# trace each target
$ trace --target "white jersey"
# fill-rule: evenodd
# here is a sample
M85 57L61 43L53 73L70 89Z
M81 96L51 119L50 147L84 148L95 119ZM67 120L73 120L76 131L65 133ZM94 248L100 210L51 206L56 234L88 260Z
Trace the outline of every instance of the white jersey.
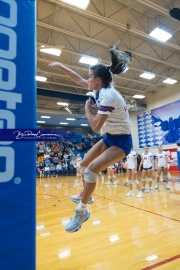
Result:
M166 169L167 165L167 162L168 156L166 152L164 151L160 152L162 153L157 152L156 155L156 156L158 160L157 168L158 167L165 167Z
M141 157L143 161L143 168L147 169L151 167L152 167L152 160L153 156L151 152L146 153L148 154L142 153Z
M136 157L137 159L137 155L135 151L131 151L127 156L126 159L127 157L126 165L127 169L135 169L136 164L135 161Z
M98 110L98 114L108 114L109 117L107 119L103 125L101 129L101 135L103 135L107 133L114 134L129 134L131 133L130 126L129 115L126 103L120 93L111 86L112 87L103 88L98 92L95 90L93 90L93 94L96 101L96 103L99 109Z

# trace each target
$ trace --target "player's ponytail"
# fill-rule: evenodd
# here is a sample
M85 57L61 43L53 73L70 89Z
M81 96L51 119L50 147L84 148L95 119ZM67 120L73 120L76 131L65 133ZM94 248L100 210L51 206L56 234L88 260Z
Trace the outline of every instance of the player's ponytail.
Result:
M126 52L119 51L115 44L114 46L110 48L111 61L112 63L110 67L110 71L114 74L120 74L125 72L127 67L127 64L132 61L132 56L130 52L124 51Z
M127 65L132 59L132 55L130 54L132 53L119 51L116 46L111 47L110 51L111 59L112 64L110 65L98 64L90 67L91 71L92 69L94 73L94 77L99 77L102 79L102 83L104 84L105 87L111 86L110 85L112 81L112 74L118 74L123 73L126 71Z

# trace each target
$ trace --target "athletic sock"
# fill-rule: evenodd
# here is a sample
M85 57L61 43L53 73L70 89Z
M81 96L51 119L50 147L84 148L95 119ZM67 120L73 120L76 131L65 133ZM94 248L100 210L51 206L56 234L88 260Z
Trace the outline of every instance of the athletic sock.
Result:
M77 207L77 210L82 211L83 211L87 208L87 204L84 204L80 201Z

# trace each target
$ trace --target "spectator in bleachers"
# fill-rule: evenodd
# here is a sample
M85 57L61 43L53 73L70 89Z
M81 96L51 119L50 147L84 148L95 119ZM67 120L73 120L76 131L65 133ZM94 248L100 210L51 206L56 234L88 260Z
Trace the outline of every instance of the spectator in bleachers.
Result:
M64 153L63 157L66 162L69 158L69 154L67 150L64 152Z
M44 153L44 151L42 145L41 146L40 142L38 142L37 147L37 148L39 152L39 154Z
M50 158L50 156L48 152L46 150L44 153L44 159L49 158Z
M53 164L56 166L58 164L59 160L58 154L56 153L52 159Z
M51 159L52 159L55 155L53 151L52 150L49 154Z
M43 163L44 163L44 154L42 152L38 157L39 164L40 162Z
M51 159L49 158L45 158L44 163L45 167L47 163L49 166L51 162Z
M62 171L63 175L68 175L68 166L66 162L62 162L61 165L62 163Z
M58 153L60 150L61 149L59 143L56 142L53 146L53 151L54 153Z
M40 161L39 166L37 166L37 171L39 174L40 178L44 176L44 167L42 161L41 163Z
M55 167L53 163L51 163L49 167L50 169L50 174L52 178L54 174L55 175L56 175L56 171Z
M44 170L44 176L45 176L49 177L50 175L50 171L49 164L46 164Z
M58 176L62 176L63 173L62 168L61 162L59 162L56 167L56 172Z
M76 173L76 171L75 164L73 160L71 160L69 166L69 174L71 175L75 175Z
M50 149L50 143L45 142L47 143L45 143L44 152L50 153L48 152L52 151Z

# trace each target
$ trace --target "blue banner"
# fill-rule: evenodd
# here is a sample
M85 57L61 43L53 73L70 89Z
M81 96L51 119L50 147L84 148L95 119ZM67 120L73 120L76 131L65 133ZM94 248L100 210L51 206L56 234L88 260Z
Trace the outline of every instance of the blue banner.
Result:
M36 69L35 44L36 38L35 15L35 1L29 1L25 0L21 1L15 0L0 0L0 129L24 129L35 128L36 121L35 117L36 105L36 94L35 73ZM0 266L1 270L30 270L35 269L35 154L35 142L21 142L21 146L17 141L0 141L0 215L1 219L0 226L1 237L0 254Z
M144 147L146 145L150 147L154 146L163 145L167 145L176 143L180 142L180 100L179 100L163 106L144 113L137 116L138 125L139 141L139 145L140 147Z

